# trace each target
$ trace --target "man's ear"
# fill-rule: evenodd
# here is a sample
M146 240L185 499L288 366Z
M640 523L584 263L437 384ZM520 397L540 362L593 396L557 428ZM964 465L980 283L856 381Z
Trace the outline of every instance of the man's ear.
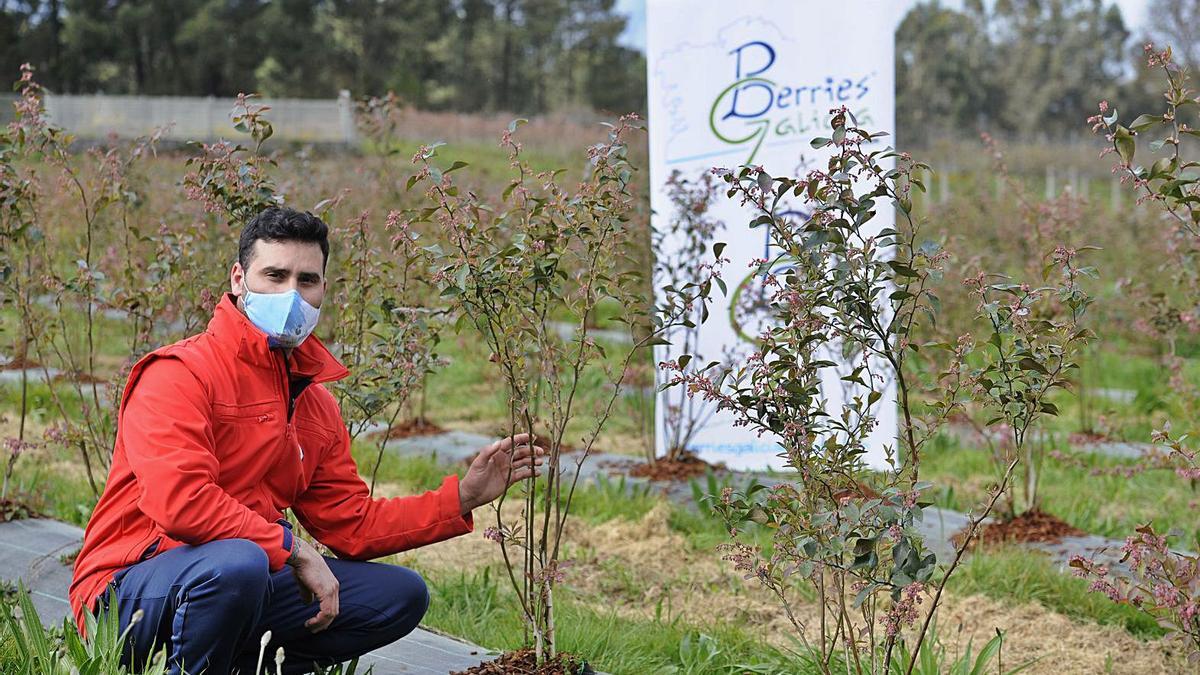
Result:
M240 297L245 286L245 272L239 261L235 261L232 266L230 272L230 289L233 294Z

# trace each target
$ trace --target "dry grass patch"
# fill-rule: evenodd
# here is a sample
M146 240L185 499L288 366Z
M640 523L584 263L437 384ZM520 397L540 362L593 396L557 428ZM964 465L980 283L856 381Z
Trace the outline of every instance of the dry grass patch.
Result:
M695 549L668 525L670 507L662 501L638 521L615 519L593 526L576 519L567 528L569 566L565 583L582 603L602 613L614 612L622 618L671 621L677 617L685 623L702 626L718 621L753 627L768 644L790 648L793 628L772 594L732 570L717 551ZM1175 646L1166 639L1143 641L1120 628L1078 621L1034 603L1014 605L978 595L959 597L947 592L938 621L940 637L949 657L965 652L969 640L975 653L995 634L996 627L1005 632L1003 660L1009 667L1033 659L1040 659L1025 672L1046 675L1066 673L1110 673L1146 674L1187 672ZM481 534L494 517L486 508L476 511L476 532L396 556L396 561L425 573L467 573L502 564L499 547ZM816 639L820 619L815 603L804 603L795 608L798 618L810 627L809 639ZM377 494L402 494L397 485L380 484ZM506 515L519 513L520 502L510 500L505 506Z

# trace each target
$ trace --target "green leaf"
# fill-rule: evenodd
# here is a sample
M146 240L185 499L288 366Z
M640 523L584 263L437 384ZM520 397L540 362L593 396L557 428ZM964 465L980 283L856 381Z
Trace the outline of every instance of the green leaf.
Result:
M1020 360L1018 364L1021 369L1034 371L1047 376L1049 373L1047 369L1040 363L1029 357L1025 357Z
M1003 643L1003 634L998 629L996 636L991 639L980 652L973 665L970 675L985 675L988 671L988 665L999 653Z
M916 278L919 276L916 271L909 266L899 261L888 261L887 264L898 277Z
M1114 135L1114 144L1123 162L1130 163L1135 155L1136 147L1136 143L1130 130L1123 126L1117 126Z
M1142 114L1130 123L1129 129L1136 133L1147 129L1163 121L1164 117L1146 114Z
M759 188L765 192L770 190L773 180L771 176L765 171L760 171L757 177L757 183Z

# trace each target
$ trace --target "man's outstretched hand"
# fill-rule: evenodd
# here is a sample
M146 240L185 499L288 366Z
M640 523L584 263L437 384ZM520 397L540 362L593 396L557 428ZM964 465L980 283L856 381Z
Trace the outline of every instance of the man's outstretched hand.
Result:
M497 498L515 483L538 473L537 467L542 464L541 456L545 450L530 443L530 434L520 434L498 441L481 450L471 464L466 474L459 483L459 494L463 515Z

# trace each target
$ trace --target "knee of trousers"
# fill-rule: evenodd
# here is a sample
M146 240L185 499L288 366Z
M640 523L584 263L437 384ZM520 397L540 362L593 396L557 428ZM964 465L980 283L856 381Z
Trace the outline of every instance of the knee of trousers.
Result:
M410 632L419 624L429 607L430 597L426 582L417 572L403 567L390 567L386 589L382 595L388 599L386 616L387 628L399 632L401 636Z
M242 538L211 542L205 545L205 585L209 585L214 591L211 597L219 603L235 607L260 605L269 591L270 579L269 560L264 550L253 542Z

